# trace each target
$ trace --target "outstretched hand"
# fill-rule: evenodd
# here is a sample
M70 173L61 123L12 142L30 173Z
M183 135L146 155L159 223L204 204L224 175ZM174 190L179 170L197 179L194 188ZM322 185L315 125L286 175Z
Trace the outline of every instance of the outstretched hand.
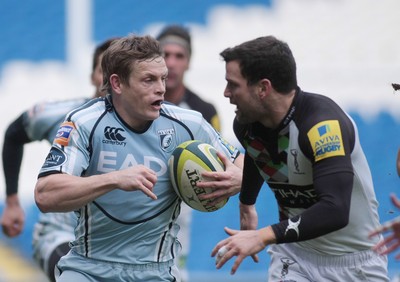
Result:
M257 230L234 230L227 227L224 228L225 232L231 236L221 241L216 245L212 251L211 255L212 257L216 256L219 250L224 247L228 250L224 255L220 257L216 264L216 268L219 269L228 261L234 256L238 256L237 257L231 270L231 275L236 274L235 273L242 262L247 256L251 256L254 262L258 262L259 260L257 253L264 249L269 242L273 243L275 236L273 233L272 229L270 226Z
M200 199L211 200L210 205L214 205L229 198L230 197L239 193L241 188L242 174L242 168L238 167L227 158L223 153L217 152L218 157L220 158L223 163L225 167L225 171L219 172L202 172L203 181L198 182L197 185L200 188L208 188L214 191L211 193L202 195Z
M370 238L377 235L381 234L388 233L383 240L377 243L372 249L379 254L383 255L388 254L394 251L400 247L400 216L394 219L384 223L378 228L369 234ZM393 193L390 196L392 202L394 206L400 209L400 201ZM400 254L396 255L396 259L400 259Z

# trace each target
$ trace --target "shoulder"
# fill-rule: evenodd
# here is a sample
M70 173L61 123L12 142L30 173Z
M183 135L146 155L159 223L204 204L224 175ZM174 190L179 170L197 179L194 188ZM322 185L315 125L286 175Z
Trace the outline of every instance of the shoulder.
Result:
M338 104L328 97L318 94L304 93L303 100L300 107L301 109L297 115L296 125L299 131L299 141L303 149L311 145L313 151L313 155L317 155L324 150L330 150L329 154L322 155L315 160L318 160L330 156L343 155L347 152L352 152L356 138L356 133L357 129L356 125L351 118ZM312 150L308 152L312 155Z
M96 99L91 99L86 101L86 102L81 104L70 111L69 112L67 116L67 120L78 120L88 116L96 117L96 114L100 112L105 112L106 110L106 100L103 98L94 98Z
M295 118L299 124L303 124L305 126L313 126L323 121L330 120L336 120L341 123L351 123L349 116L337 103L330 98L326 96L319 94L303 92L300 92L298 98L296 102L296 111Z

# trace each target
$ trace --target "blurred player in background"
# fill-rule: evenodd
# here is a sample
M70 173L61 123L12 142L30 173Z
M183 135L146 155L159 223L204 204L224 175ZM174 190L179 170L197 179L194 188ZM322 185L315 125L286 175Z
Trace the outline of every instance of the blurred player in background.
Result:
M168 70L168 78L166 82L166 92L164 96L165 100L181 107L195 110L200 112L207 121L218 131L220 131L220 121L215 107L210 103L205 101L198 95L191 91L184 83L184 77L187 70L189 69L192 52L191 37L187 28L177 25L167 25L160 33L157 37L163 49L164 57ZM178 219L178 223L181 227L178 237L182 245L182 250L177 263L181 271L183 281L188 281L188 275L186 267L187 259L190 249L190 227L192 220L192 209L182 202L180 215Z
M3 166L6 185L6 202L1 221L2 227L4 234L10 237L18 236L22 231L24 227L25 216L18 197L18 181L23 155L24 145L34 141L47 140L51 145L61 123L69 111L87 102L91 98L78 98L64 101L49 101L38 104L23 113L8 126L5 134L2 155ZM54 268L60 257L69 251L69 242L74 239L74 228L76 225L76 217L73 212L68 213L54 213L40 214L39 221L35 225L33 237L34 258L51 281L55 281L54 274ZM103 53L110 45L114 39L109 39L97 46L94 53L92 66L91 81L95 88L95 92L93 98L105 96L101 89L103 76L102 74L101 63Z
M379 226L378 205L368 164L360 144L356 124L336 103L327 97L302 91L297 85L296 62L288 45L272 36L258 38L224 50L221 55L225 62L227 83L224 94L237 108L233 128L238 139L246 150L242 187L240 194L240 216L241 230L224 229L231 236L218 243L211 253L214 257L223 246L228 250L216 265L219 269L233 256L237 256L230 273L235 273L244 258L249 256L258 261L257 253L269 246L268 252L271 258L268 274L268 282L289 281L388 281L387 257L375 253L370 248L383 237L379 236L368 241L368 234ZM265 180L274 193L279 207L279 222L259 229L255 201Z
M131 35L115 41L105 52L102 63L104 87L109 94L104 99L95 99L69 114L62 125L39 175L35 190L35 199L40 209L46 212L76 211L78 215L78 225L75 230L75 239L71 244L71 251L60 259L57 268L60 272L58 282L86 281L180 281L179 271L175 264L175 258L180 247L176 238L179 228L175 223L180 211L180 200L171 185L168 170L168 160L175 148L183 142L190 140L201 140L212 145L223 154L226 171L217 173L224 175L226 198L233 189L237 193L240 188L243 157L237 149L227 143L198 112L181 108L169 103L163 103L168 71L159 42L150 36L137 36ZM211 180L211 187L216 186Z

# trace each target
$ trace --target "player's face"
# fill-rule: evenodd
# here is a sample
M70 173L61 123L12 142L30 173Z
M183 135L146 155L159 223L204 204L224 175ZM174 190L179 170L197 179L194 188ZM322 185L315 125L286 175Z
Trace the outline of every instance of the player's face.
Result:
M145 128L148 124L148 122L154 120L159 117L161 104L164 100L165 86L165 82L168 74L168 70L164 60L161 56L153 59L134 63L132 71L129 78L129 86L121 82L120 93L120 101L119 105L122 110L123 118L134 128L139 130Z
M240 69L239 62L235 61L231 61L226 64L226 78L227 84L224 91L224 96L229 98L231 104L233 104L237 107L235 112L237 120L241 123L249 123L254 122L259 120L263 113L262 105L260 100L258 98L256 86L249 86L246 79L241 75Z
M175 89L183 84L184 74L188 70L189 66L189 55L187 50L183 47L177 44L167 44L163 46L164 56L165 61L168 69L168 78L166 82L166 86L167 90L171 89Z
M92 83L96 90L95 96L97 97L101 97L105 96L105 92L103 91L101 91L101 89L103 82L103 73L101 65L101 62L103 55L102 53L98 58L96 67L95 68L91 76L91 79Z

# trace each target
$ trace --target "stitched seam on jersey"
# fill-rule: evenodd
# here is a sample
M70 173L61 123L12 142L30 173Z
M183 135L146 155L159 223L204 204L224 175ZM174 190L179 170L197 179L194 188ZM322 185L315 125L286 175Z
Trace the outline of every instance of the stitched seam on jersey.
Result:
M186 129L189 134L191 139L194 140L194 136L188 126L179 120L176 119L166 114L165 112L161 111L160 110L160 115L165 117L178 123L183 127Z
M96 121L92 128L90 133L88 142L89 144L87 149L89 153L89 163L92 157L93 149L93 139L94 133L98 126L101 120L106 116L107 112L108 111L104 111L102 114Z
M161 244L160 244L158 253L157 260L159 263L161 255L161 254L165 240L166 235L169 233L173 225L172 223L174 221L176 212L177 212L177 208L180 208L181 201L178 197L178 203L175 207L174 211L172 215L172 222L171 222L170 222L168 230L164 232L163 236L162 237ZM171 247L171 253L173 258L175 258L175 256L173 250L174 244L172 244Z
M89 253L89 245L88 241L89 233L89 223L88 208L87 204L84 208L85 212L84 217L85 215L85 233L84 240L85 252L85 256L88 257Z
M112 220L121 224L129 225L133 225L142 223L150 220L158 216L163 213L171 207L176 201L177 197L171 202L173 203L170 204L158 213L148 218L142 220L130 222L123 221L116 218L111 215L99 204L95 201L93 201L93 203L99 210L103 212L104 216L105 215Z
M75 110L71 111L69 115L68 115L66 119L67 121L71 121L73 115L83 109L88 108L94 104L100 101L103 98L97 98L99 99L94 99L90 100L77 108Z

